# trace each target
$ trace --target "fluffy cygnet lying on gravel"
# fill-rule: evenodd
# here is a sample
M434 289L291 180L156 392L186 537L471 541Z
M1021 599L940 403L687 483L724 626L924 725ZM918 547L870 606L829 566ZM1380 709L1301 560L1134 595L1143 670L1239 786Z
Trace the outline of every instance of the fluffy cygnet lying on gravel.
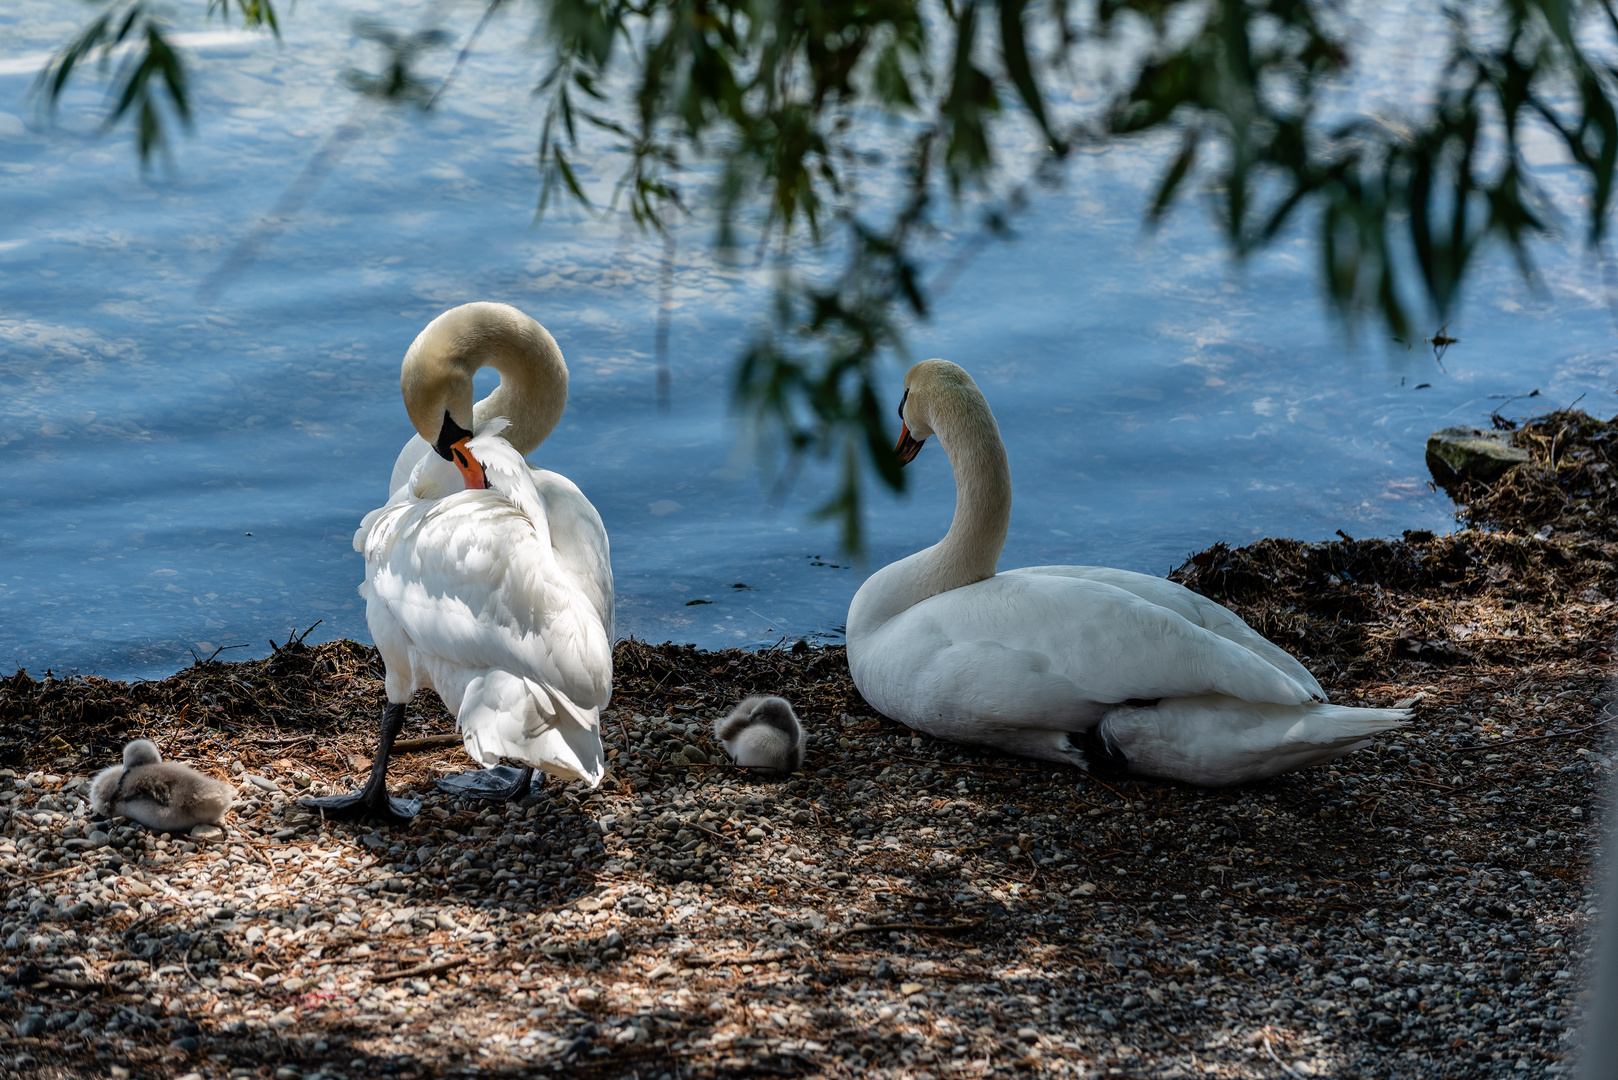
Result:
M235 788L179 763L163 761L155 743L139 738L125 746L122 765L104 769L91 780L90 803L97 815L122 816L158 832L182 833L201 823L220 824L236 796Z
M742 701L729 715L715 724L715 734L736 763L745 767L767 769L783 774L797 771L802 764L804 737L800 723L789 703L778 696L750 696Z

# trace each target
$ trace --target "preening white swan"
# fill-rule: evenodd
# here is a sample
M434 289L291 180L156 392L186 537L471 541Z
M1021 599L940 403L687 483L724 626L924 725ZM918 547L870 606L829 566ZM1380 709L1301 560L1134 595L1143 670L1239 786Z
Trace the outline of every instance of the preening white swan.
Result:
M388 503L366 516L353 541L366 560L367 623L386 665L386 701L380 742L367 784L357 793L303 801L334 817L405 822L419 810L419 800L390 799L386 790L387 757L404 720L404 708L419 687L434 688L457 719L467 753L487 768L508 757L525 765L515 780L459 784L454 788L506 799L526 794L534 767L560 777L598 783L604 770L598 715L610 699L613 631L613 586L607 536L597 511L572 482L556 473L530 468L523 459L553 431L565 404L568 373L557 343L541 325L511 306L484 302L458 306L430 322L407 351L401 373L402 396L418 434L400 455ZM473 408L473 374L485 365L500 371L500 388Z
M909 370L899 411L903 426L896 451L907 464L934 434L951 460L958 492L954 519L943 541L873 573L852 600L847 626L848 660L856 687L876 709L913 728L953 741L990 745L1022 756L1215 786L1249 781L1319 763L1367 745L1371 734L1401 725L1408 711L1329 706L1318 682L1301 664L1220 605L1165 579L1105 567L1045 566L995 573L1010 521L1011 484L1005 449L987 402L970 376L955 364L935 358Z

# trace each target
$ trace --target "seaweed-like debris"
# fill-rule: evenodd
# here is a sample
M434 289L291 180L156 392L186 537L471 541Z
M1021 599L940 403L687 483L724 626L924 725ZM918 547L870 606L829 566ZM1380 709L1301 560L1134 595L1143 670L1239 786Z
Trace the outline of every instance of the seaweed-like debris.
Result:
M347 640L311 646L295 639L263 659L242 661L203 660L163 680L126 683L97 677L34 678L22 669L0 681L0 764L86 771L114 760L127 740L163 731L171 753L209 752L241 741L272 746L303 736L328 734L352 729L354 716L378 716L382 704L381 661L375 649Z
M816 649L802 656L778 650L751 652L735 649L710 652L672 643L652 645L634 638L617 642L614 654L614 705L692 713L700 708L727 709L749 694L767 694L787 697L808 714L836 716L843 712L868 709L853 684L846 661L846 650L840 646Z
M254 745L267 749L302 742L324 745L332 736L369 732L383 705L382 663L377 650L348 639L314 646L295 641L256 661L202 661L163 680L125 683L94 677L34 678L22 670L0 680L0 766L88 771L114 761L128 739L162 733L166 752L176 756L201 755ZM705 709L724 710L751 693L784 694L815 715L834 716L866 708L851 680L842 647L814 650L802 656L781 650L753 653L735 649L711 652L672 643L654 645L628 638L615 646L615 706L646 712L693 713ZM410 735L423 726L434 731L453 731L454 723L435 695L422 692L413 703Z
M1442 665L1477 658L1506 662L1564 657L1591 641L1604 642L1609 637L1611 598L1618 583L1618 487L1609 476L1618 457L1618 423L1566 410L1534 419L1513 433L1513 443L1528 449L1534 458L1488 488L1474 483L1462 489L1458 517L1470 528L1443 536L1415 529L1400 539L1342 540L1318 543L1269 538L1239 549L1220 543L1190 558L1169 577L1232 608L1259 632L1306 659L1318 670L1350 676L1378 670L1397 658Z
M1474 528L1529 534L1560 535L1598 541L1618 541L1618 467L1618 418L1603 421L1577 410L1561 410L1531 419L1512 433L1512 444L1530 452L1532 461L1513 469L1493 485L1467 484L1458 491L1462 521Z

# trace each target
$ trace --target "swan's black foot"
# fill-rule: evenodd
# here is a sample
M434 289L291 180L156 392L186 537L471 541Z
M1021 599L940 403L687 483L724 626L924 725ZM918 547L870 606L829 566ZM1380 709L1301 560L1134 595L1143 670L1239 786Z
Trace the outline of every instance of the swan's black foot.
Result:
M368 821L388 825L408 825L420 811L422 802L419 798L401 798L388 796L384 787L378 797L371 796L366 789L346 794L316 798L298 799L298 805L319 809L327 819L350 822Z
M442 791L457 796L507 802L520 800L529 794L534 769L530 766L519 769L508 766L497 766L489 769L472 770L437 780L435 785Z
M387 791L386 770L393 743L404 722L405 704L389 702L384 709L380 740L366 784L358 791L342 795L299 799L299 805L320 810L327 819L354 822L368 821L389 825L406 825L416 816L422 805L420 798L403 799L390 797Z
M1129 761L1122 751L1112 745L1100 731L1099 724L1079 733L1068 733L1068 743L1082 754L1091 772L1101 777L1120 778L1129 774Z

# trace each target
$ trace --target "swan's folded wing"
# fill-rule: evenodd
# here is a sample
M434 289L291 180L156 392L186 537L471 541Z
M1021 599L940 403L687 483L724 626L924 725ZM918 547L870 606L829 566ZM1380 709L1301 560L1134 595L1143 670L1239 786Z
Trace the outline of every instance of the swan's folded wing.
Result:
M531 476L546 507L553 552L559 571L571 578L597 615L605 629L609 647L614 635L614 589L608 537L599 513L576 485L564 475L533 468Z
M885 628L885 634L919 632L921 637L949 643L955 665L962 663L960 650L976 642L1035 658L1037 665L1072 682L1078 701L1100 703L1219 694L1255 702L1298 705L1313 699L1312 690L1249 649L1160 604L1113 585L1085 577L1008 573L922 601ZM1003 688L1010 699L1018 697L1016 686Z
M1297 659L1255 631L1226 607L1167 579L1108 567L1076 566L1040 566L1008 571L1004 576L1066 577L1099 582L1125 590L1148 602L1172 611L1191 622L1250 651L1307 690L1316 699L1325 700L1327 695L1313 674Z
M610 693L611 639L591 595L558 566L544 515L519 509L497 491L466 491L443 499L394 502L369 518L362 545L367 559L367 602L383 603L423 660L435 659L464 671L498 668L547 685L583 709L601 708Z

